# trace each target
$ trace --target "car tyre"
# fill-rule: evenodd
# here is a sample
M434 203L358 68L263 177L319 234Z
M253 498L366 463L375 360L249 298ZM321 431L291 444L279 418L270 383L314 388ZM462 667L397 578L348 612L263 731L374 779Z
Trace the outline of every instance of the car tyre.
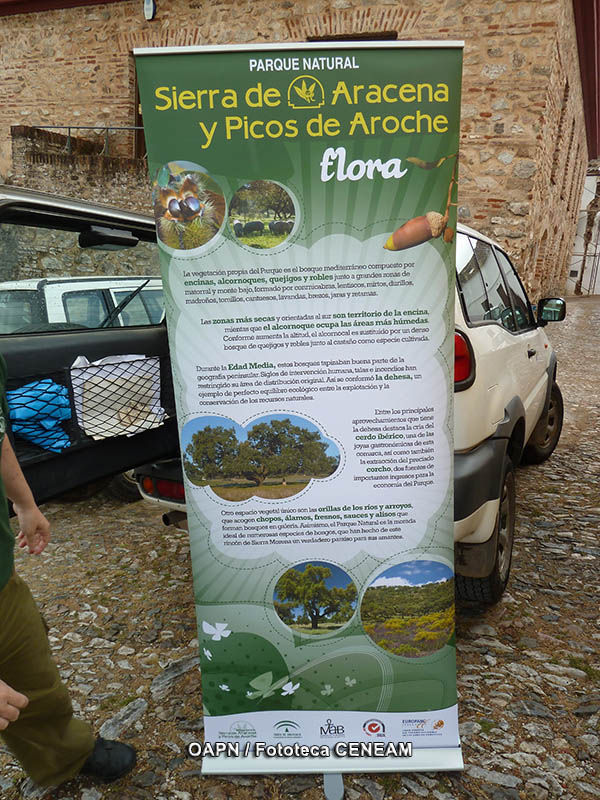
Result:
M112 478L106 487L105 491L112 497L123 502L130 503L140 501L142 498L136 481L133 476L133 470L129 470Z
M547 415L539 421L525 447L522 459L523 464L537 464L541 463L550 457L557 445L562 431L564 408L562 394L557 384L553 382L551 390L550 401Z
M478 578L456 575L456 588L459 598L469 601L477 601L489 604L495 603L501 598L509 579L514 539L516 499L515 474L513 463L509 458L505 456L500 502L494 534L496 538L496 555L493 569L489 575L483 578Z

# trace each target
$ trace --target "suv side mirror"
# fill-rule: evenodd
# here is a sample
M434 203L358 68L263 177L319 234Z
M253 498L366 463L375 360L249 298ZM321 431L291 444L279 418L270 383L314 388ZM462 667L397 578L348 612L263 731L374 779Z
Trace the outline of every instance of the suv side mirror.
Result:
M544 298L539 301L537 305L537 316L539 326L545 326L550 321L560 321L564 320L566 313L566 303L564 299L560 298Z

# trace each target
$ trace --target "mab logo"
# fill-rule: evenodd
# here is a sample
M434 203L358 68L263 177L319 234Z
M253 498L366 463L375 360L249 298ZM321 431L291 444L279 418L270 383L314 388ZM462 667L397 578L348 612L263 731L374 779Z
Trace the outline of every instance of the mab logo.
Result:
M320 726L320 733L321 737L328 737L343 736L345 731L344 726L342 725L334 725L331 719L327 719L325 725Z

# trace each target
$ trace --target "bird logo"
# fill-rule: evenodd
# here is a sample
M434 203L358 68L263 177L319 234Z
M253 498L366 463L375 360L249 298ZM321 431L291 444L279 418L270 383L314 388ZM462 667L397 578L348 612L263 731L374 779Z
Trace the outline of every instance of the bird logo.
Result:
M299 109L320 108L324 103L324 90L322 85L318 79L310 75L302 75L295 78L288 87L288 105L293 108Z

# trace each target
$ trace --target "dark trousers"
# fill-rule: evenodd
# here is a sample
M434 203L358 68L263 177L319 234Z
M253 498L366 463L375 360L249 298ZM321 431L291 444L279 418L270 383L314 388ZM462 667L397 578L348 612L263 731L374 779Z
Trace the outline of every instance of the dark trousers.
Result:
M0 593L0 679L29 698L29 705L21 711L18 721L9 724L8 728L0 733L5 743L34 782L43 786L55 786L75 776L93 749L94 739L90 725L74 718L71 702L66 688L62 682L52 657L45 629L37 606L25 582L14 573Z

